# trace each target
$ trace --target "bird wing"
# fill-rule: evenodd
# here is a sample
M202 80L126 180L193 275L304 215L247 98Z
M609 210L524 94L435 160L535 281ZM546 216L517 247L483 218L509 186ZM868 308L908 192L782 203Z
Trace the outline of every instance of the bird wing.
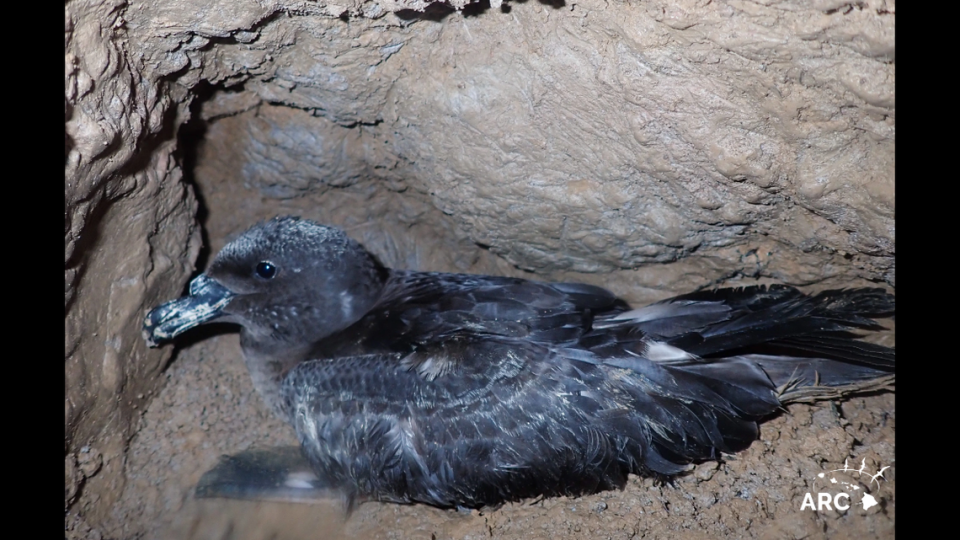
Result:
M639 357L631 366L569 358L560 350L513 338L488 337L481 340L459 340L442 352L459 356L457 369L433 378L425 377L404 365L402 352L314 360L299 365L284 379L284 398L308 459L336 485L358 485L357 491L395 502L424 502L439 506L480 506L537 495L572 495L623 486L628 473L676 474L692 461L743 449L757 438L756 416L773 411L779 405L771 382L754 363L734 367L737 373L718 381L706 374L676 370Z
M500 336L547 344L573 344L591 329L596 314L621 312L629 308L627 304L605 289L583 284L553 284L514 278L475 275L393 271L380 302L360 320L349 328L324 340L315 347L315 356L331 357L379 352L412 352L438 346L451 340L488 336Z
M405 354L402 364L431 379L458 368L458 344L491 337L506 338L545 346L572 360L630 363L635 357L697 370L714 360L744 358L762 364L778 387L804 385L840 386L893 373L895 366L895 349L857 340L853 329L882 329L872 318L892 315L895 298L880 289L832 290L810 296L784 285L719 289L686 294L630 311L627 304L605 289L584 284L551 284L514 278L417 272L395 272L380 303L353 326L320 342L312 358L397 352Z

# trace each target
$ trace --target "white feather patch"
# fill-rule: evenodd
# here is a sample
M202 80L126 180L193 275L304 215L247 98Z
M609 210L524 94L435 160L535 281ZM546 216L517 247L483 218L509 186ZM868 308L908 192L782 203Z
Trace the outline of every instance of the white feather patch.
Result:
M312 489L316 486L312 483L318 479L313 473L305 471L296 471L288 474L284 482L284 486L297 489Z
M697 357L681 349L662 342L652 341L646 341L647 347L644 355L647 359L658 362L665 362L687 360L695 359Z
M431 381L453 370L455 364L449 358L439 355L431 355L424 358L422 353L415 352L408 355L401 360L401 365L407 369L413 369L422 377L426 380Z
M620 313L608 320L613 321L630 321L639 323L659 319L672 314L677 310L673 306L666 304L655 304Z
M627 322L640 323L676 317L682 317L702 313L725 313L731 309L721 302L707 301L676 301L667 303L654 304L620 313L612 317L597 321L604 327L608 327L612 324Z

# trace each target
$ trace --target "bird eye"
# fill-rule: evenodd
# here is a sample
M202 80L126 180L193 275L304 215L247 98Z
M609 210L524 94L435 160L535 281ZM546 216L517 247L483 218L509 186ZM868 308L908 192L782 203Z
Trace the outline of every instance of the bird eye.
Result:
M271 279L276 276L277 271L277 267L271 263L264 261L258 263L255 269L256 274L260 277L264 279Z

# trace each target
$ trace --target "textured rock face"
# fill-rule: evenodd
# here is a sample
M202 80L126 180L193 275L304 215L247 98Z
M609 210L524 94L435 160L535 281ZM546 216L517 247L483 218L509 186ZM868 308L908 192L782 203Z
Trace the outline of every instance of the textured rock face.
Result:
M167 0L163 2L72 0L65 5L65 370L66 504L95 526L123 488L123 455L143 407L157 388L170 350L147 351L138 334L145 309L180 292L201 248L197 197L182 175L187 162L206 209L206 234L212 250L255 220L284 211L342 225L390 264L428 269L522 274L602 283L638 302L738 274L802 284L852 285L863 279L894 284L895 8L893 1L625 1L433 3L424 0L370 1ZM191 117L202 131L200 142L184 143L176 135Z
M521 268L542 272L599 272L715 255L731 247L763 244L771 256L769 272L784 280L808 283L846 273L893 282L894 222L893 23L885 5L858 7L777 5L715 6L671 2L611 5L587 1L559 7L519 4L506 13L493 9L395 28L385 17L371 22L298 18L285 25L283 37L266 35L281 27L264 26L256 43L292 43L274 50L266 74L246 80L242 90L217 95L211 103L211 118L245 108L260 121L221 136L238 154L220 168L270 197L291 197L354 184L360 177L380 177L427 195L432 204L455 219L459 235L486 246ZM221 60L249 54L246 47L221 50Z

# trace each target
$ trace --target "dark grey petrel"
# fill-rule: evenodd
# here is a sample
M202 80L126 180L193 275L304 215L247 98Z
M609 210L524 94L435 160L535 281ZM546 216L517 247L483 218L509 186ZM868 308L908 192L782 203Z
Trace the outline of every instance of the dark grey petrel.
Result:
M576 495L623 487L630 473L664 477L685 471L691 463L743 450L758 438L758 422L790 401L839 397L851 391L887 388L894 382L895 349L856 340L855 330L882 329L873 319L893 315L895 298L880 289L831 290L810 296L788 286L732 288L690 293L634 310L605 289L585 284L540 282L516 278L393 270L384 267L339 229L285 216L257 225L226 246L205 272L190 283L189 295L150 311L143 326L146 339L153 346L198 325L216 320L240 325L243 354L255 386L269 407L295 428L302 448L247 452L223 459L198 485L198 496L307 499L338 493L349 503L373 500L473 509L534 496Z

